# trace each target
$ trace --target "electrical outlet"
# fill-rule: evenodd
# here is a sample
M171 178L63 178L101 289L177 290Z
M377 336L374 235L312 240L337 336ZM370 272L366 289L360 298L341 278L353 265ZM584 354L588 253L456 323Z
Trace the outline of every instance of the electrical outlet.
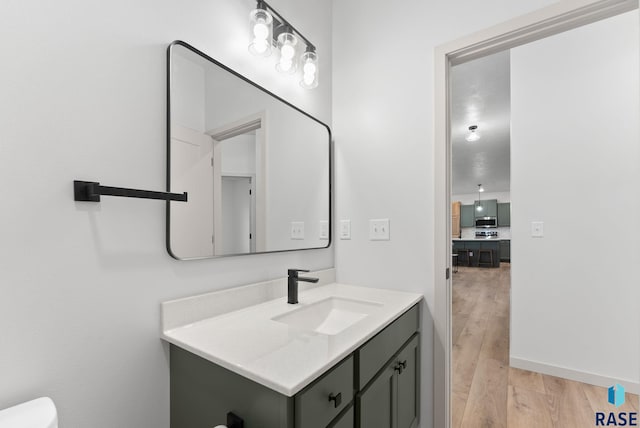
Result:
M304 222L294 221L295 222L291 222L291 239L294 240L303 240L304 238Z
M350 240L351 238L351 221L347 219L340 221L340 239L343 240Z
M370 240L390 240L389 219L371 219L369 222L369 236Z
M328 240L329 238L329 222L327 221L320 221L320 228L319 239L322 240Z

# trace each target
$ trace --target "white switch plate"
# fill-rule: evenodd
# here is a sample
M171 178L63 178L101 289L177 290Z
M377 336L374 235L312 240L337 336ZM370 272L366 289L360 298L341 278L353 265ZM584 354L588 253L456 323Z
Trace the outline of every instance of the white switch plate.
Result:
M531 236L534 237L543 237L544 235L544 230L543 225L544 227L544 222L540 221L535 221L531 223Z
M329 222L327 221L320 221L320 228L319 239L324 240L328 240L329 238Z
M303 240L304 238L304 222L294 221L295 222L291 222L291 239L294 240Z
M343 240L350 240L351 238L351 221L347 219L340 221L340 239Z
M389 225L389 219L371 219L369 222L369 236L370 240L390 240Z

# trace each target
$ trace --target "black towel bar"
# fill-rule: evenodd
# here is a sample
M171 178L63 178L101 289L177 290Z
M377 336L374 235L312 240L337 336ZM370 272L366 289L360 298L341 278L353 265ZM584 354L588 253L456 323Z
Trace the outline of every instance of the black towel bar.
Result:
M173 193L141 190L106 186L102 186L97 182L80 181L74 180L74 201L81 201L100 202L100 195L150 199L187 202L187 192L181 193Z

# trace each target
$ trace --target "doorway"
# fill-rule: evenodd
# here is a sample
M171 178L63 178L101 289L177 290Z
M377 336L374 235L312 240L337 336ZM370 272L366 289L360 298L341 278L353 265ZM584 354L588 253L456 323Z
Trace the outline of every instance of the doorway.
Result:
M637 8L637 2L583 2L578 7L565 4L558 4L501 25L466 39L446 45L438 49L436 55L436 158L436 245L443 251L436 251L436 299L435 322L436 326L435 373L436 391L446 391L442 396L436 395L435 412L435 426L449 426L450 419L451 369L451 282L447 278L451 263L450 182L451 155L449 143L451 134L449 126L449 104L448 81L450 66L513 47L518 46L613 16ZM603 378L591 378L592 383L607 381ZM576 372L562 374L580 376ZM540 317L541 322L546 322L545 317ZM526 219L527 223L534 219ZM560 324L555 327L565 327Z

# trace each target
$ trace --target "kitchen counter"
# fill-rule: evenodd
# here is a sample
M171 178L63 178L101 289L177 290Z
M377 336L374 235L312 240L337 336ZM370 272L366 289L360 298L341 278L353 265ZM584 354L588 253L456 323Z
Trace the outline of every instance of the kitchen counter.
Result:
M457 254L458 250L464 249L471 250L472 253L470 266L474 267L478 267L479 250L490 250L492 253L493 262L492 267L500 267L500 243L502 240L498 238L483 238L481 239L453 239L453 254ZM467 261L460 256L458 259L459 266L468 266ZM482 261L487 261L484 257Z
M287 396L293 396L319 376L374 336L424 297L419 294L333 283L301 292L299 296L299 304L293 305L286 303L286 296L184 325L173 325L162 332L161 337L166 341ZM284 321L291 314L331 298L363 305L368 312L355 322L345 329L335 325L324 326L325 332L321 333L299 326L305 323L288 323ZM213 293L202 297L210 300ZM313 317L313 309L307 313ZM163 320L163 326L169 325Z

